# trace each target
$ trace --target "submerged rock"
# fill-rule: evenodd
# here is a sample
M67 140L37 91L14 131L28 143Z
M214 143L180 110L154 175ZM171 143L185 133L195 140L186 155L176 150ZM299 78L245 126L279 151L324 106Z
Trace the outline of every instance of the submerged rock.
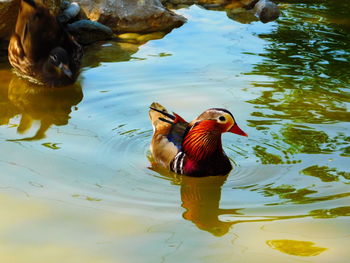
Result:
M67 24L68 31L76 38L79 43L85 45L93 43L99 41L104 40L111 39L113 35L113 31L110 28L95 21L87 20L80 20L68 25Z
M99 0L95 1L89 0L76 0L84 11L89 19L99 22L110 27L113 31L120 32L141 32L146 33L160 31L169 31L174 28L182 25L187 20L182 16L178 15L164 7L159 0Z

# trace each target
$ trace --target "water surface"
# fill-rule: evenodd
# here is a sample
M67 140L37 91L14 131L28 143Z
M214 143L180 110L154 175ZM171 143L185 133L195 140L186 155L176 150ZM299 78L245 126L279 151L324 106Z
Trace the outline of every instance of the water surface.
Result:
M150 41L142 45L112 41L96 44L87 48L81 76L75 86L59 89L49 89L32 85L14 75L5 59L0 66L0 145L0 198L4 207L0 217L0 258L2 262L194 262L346 262L349 256L350 232L350 190L349 83L350 33L349 4L337 1L282 1L283 16L276 22L265 24L259 22L243 23L231 20L224 11L209 11L196 6L176 10L188 18L188 23L159 40ZM154 100L190 120L209 107L224 107L232 112L241 128L249 134L249 138L226 134L223 139L226 152L235 166L227 177L192 178L154 170L148 158L152 130L148 117L148 107Z

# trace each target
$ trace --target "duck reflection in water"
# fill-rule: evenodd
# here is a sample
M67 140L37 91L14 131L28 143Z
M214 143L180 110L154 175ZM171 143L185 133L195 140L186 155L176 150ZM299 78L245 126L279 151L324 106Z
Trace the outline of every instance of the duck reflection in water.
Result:
M72 106L77 105L82 100L83 96L82 90L79 83L69 86L58 88L47 88L47 87L34 84L16 76L14 76L9 85L8 90L8 99L17 110L17 115L22 115L17 130L20 135L26 133L33 125L33 121L40 120L40 126L34 136L15 140L15 141L38 140L45 138L46 131L53 125L61 126L67 124L70 116Z
M237 223L237 221L233 221L229 222L221 221L219 217L222 215L242 215L239 211L242 209L220 209L221 191L222 187L226 181L228 175L224 176L214 176L194 177L172 173L156 164L150 155L148 157L152 166L148 168L162 175L165 179L172 180L173 184L180 185L180 191L182 204L180 205L186 210L183 214L183 218L192 222L201 230L206 231L218 237L222 236L228 233L231 226Z
M186 210L183 214L184 219L192 221L199 229L209 232L216 236L224 236L235 222L228 222L220 221L219 216L226 214L240 214L238 209L220 209L221 189L227 178L227 176L214 176L204 177L196 178L198 177L181 176L181 193L182 207L186 209Z

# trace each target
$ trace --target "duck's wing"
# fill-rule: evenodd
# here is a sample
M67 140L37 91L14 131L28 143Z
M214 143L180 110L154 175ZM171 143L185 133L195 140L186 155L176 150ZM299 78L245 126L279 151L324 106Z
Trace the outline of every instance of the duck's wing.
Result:
M26 74L31 75L31 70L33 62L31 61L30 56L27 55L31 53L30 47L34 45L29 45L28 40L31 37L28 37L28 17L30 17L29 10L34 8L29 5L23 0L20 6L16 24L15 30L10 39L8 49L8 55L9 61L14 68Z
M168 135L167 137L170 142L173 142L176 147L180 150L182 149L182 145L185 134L187 130L188 124L187 122L177 122L172 125Z
M33 74L33 62L26 56L26 52L23 48L20 36L16 35L18 34L13 34L10 39L10 40L8 48L8 57L10 64L18 71L16 72L21 72L27 75L32 76Z
M149 115L152 123L154 132L151 145L151 151L153 156L156 163L158 163L167 168L170 168L170 164L182 147L182 143L184 134L188 125L188 123L184 120L177 114L170 114L163 106L158 103L153 103L150 107Z
M32 0L22 0L15 28L15 33L19 36L24 52L28 58L36 62L44 58L46 59L50 51L55 47L60 45L62 33L62 29L55 18L45 6Z

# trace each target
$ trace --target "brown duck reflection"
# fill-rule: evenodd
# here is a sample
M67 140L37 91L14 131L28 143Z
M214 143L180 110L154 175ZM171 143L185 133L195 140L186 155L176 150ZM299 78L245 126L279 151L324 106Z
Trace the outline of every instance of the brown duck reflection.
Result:
M83 96L81 86L77 83L71 86L56 88L49 88L45 86L36 85L18 77L13 77L8 87L7 95L9 103L15 111L13 116L17 115L21 115L20 122L17 128L17 132L20 134L24 134L29 131L35 121L40 121L40 126L34 136L15 140L39 140L45 137L46 131L53 125L61 126L67 124L70 116L72 106L77 105L82 100Z
M209 232L216 236L223 236L228 232L232 224L236 222L224 222L219 219L219 216L225 214L239 214L237 209L220 209L221 189L227 178L227 176L217 176L203 177L199 178L197 177L181 176L181 193L182 207L186 209L186 210L183 214L184 219L192 221L199 229Z

